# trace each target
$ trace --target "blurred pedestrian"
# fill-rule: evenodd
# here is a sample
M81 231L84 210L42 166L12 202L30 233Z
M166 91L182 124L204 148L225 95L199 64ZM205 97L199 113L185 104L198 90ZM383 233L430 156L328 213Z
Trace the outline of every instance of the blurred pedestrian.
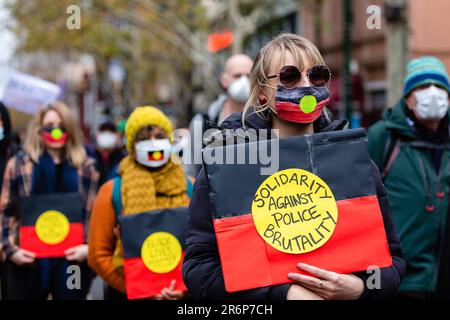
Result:
M208 129L215 128L221 124L223 120L233 113L242 111L249 97L250 89L249 76L253 63L252 59L248 56L243 54L238 54L230 57L226 62L220 78L220 83L225 93L220 94L218 98L212 103L206 111L196 114L191 121L189 129L191 136L191 154L190 161L185 166L187 174L195 178L201 167L201 149L204 146L202 136ZM194 159L198 159L200 163L194 163Z
M125 130L128 151L129 155L122 160L119 166L120 177L106 183L101 187L95 203L92 215L89 239L90 243L88 263L91 267L107 284L105 298L109 300L126 299L125 279L123 269L123 251L117 221L119 215L125 215L142 213L147 211L184 206L188 206L187 182L182 166L169 160L172 148L171 137L173 129L170 120L158 109L149 106L136 108L129 118ZM160 296L153 297L157 299L179 299L184 296L183 292L173 291L166 287ZM114 198L113 192L114 184L120 182L116 179L120 179L121 187L120 199ZM122 203L122 212L116 212L114 203ZM152 158L148 155L152 152Z
M310 266L305 270L315 278L306 278L296 273L289 277L294 283L278 285L232 293L225 290L220 258L211 215L212 209L207 178L203 167L197 178L187 220L186 252L183 267L184 280L193 297L199 299L272 299L289 300L354 299L387 298L395 295L400 279L405 267L404 262L401 258L400 247L394 231L391 227L390 213L377 167L373 164L372 172L382 213L390 251L393 258L393 266L380 269L380 290L369 290L362 274L340 274L324 270L320 272ZM250 76L251 87L249 100L243 113L233 114L224 121L222 128L234 130L243 128L243 121L246 129L262 130L279 129L279 138L285 138L312 133L342 130L346 126L346 121L331 121L324 104L318 103L313 113L303 113L299 107L292 109L284 109L284 96L288 93L290 98L299 101L303 96L314 94L315 100L324 102L329 95L328 86L331 75L315 45L305 38L292 34L282 34L268 42L259 52Z
M10 140L10 143L11 155L13 155L24 152L23 151L23 146L26 136L26 130L24 129L20 129L13 133Z
M442 252L444 231L449 201L450 177L449 115L448 111L450 86L447 72L443 63L435 57L425 56L410 61L407 67L407 75L404 82L403 96L395 107L386 109L381 120L369 129L369 152L382 173L392 212L394 225L399 235L402 248L407 265L407 271L400 285L400 298L425 299L434 298L437 286L439 260L450 257L450 252ZM442 272L449 273L449 269Z
M126 155L121 146L120 136L116 129L116 127L114 123L107 122L100 125L96 137L96 147L94 157L96 160L96 167L100 174L99 185L100 186L108 180L117 176L117 167L120 162Z
M11 154L10 146L11 140L11 125L9 113L7 109L4 104L0 102L0 186L2 185L3 179L4 170L7 162ZM0 255L0 298L5 297L6 291L6 283L4 273L4 262L1 253ZM2 229L0 223L0 235ZM2 249L0 245L0 253ZM1 195L1 189L0 192Z
M11 153L10 146L11 141L12 133L11 123L9 113L7 109L4 104L0 102L0 182L4 181L3 180L3 175L6 164L9 157Z
M88 226L89 212L94 199L97 187L98 176L93 159L87 158L80 133L80 127L76 124L74 116L67 106L59 102L47 106L38 112L29 124L24 149L25 153L20 153L9 160L6 166L0 204L0 215L3 229L1 241L4 259L6 259L7 285L6 299L12 300L21 299L47 299L50 293L52 299L85 299L88 291L91 278L91 274L86 262L88 247L87 243L69 249L65 252L66 256L62 258L36 258L35 253L22 249L19 242L20 207L19 198L35 195L47 195L71 192L79 192L84 200L83 204L85 221L84 226ZM70 274L67 272L69 265L76 265L80 267L81 273L80 289L68 289L67 280Z
M125 129L127 121L127 119L121 119L117 124L117 130L119 137L119 141L121 148L125 153L127 152L126 147L126 142Z

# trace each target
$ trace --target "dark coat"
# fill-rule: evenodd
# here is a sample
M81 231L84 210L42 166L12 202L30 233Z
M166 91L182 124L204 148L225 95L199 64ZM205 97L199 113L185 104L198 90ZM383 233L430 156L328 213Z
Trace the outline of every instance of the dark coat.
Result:
M194 187L194 191L189 208L187 224L186 250L183 265L183 274L185 283L193 297L197 299L275 299L282 300L286 299L288 290L291 284L285 284L231 293L226 292L212 218L208 184L203 167L197 177ZM400 282L401 277L405 272L405 263L401 256L401 251L399 242L391 220L390 212L385 192L378 169L373 163L372 170L379 202L381 209L390 250L393 260L393 266L381 269L381 290L370 290L366 287L361 299L370 299L391 298L396 295ZM342 130L346 126L346 121L332 121L323 116L314 123L315 132ZM256 129L270 129L270 123L252 114L246 121L246 127ZM237 129L242 127L241 114L237 113L227 118L220 127L223 129ZM364 272L355 274L365 281L370 275Z

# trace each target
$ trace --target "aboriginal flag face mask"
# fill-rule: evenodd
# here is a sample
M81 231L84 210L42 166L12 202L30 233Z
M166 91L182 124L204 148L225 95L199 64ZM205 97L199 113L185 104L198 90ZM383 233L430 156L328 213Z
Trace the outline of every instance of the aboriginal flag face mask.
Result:
M304 124L313 122L320 117L322 110L330 100L330 94L328 89L326 86L320 87L303 87L285 88L284 86L278 85L275 100L275 107L279 118L291 122Z
M56 144L65 145L67 142L69 137L67 132L66 131L63 127L43 127L41 130L41 136L43 140L46 144Z
M142 165L152 168L156 168L164 166L169 161L171 154L172 146L169 139L158 139L154 140L147 140L136 143L135 147L136 155L136 161Z

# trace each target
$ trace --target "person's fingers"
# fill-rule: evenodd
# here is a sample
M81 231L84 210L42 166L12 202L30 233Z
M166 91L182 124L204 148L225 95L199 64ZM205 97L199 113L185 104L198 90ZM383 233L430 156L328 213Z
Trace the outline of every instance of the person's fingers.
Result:
M66 254L66 259L70 261L76 261L80 260L80 253L76 250L74 250Z
M161 294L167 293L168 289L169 288L165 287L161 290Z
M174 294L174 291L169 288L165 287L167 288L165 288L160 292L163 294L168 298L173 298Z
M337 277L337 274L323 269L317 268L317 267L302 263L300 263L297 265L299 269L306 271L320 278L331 281L335 281Z
M33 258L35 257L29 257L24 255L23 257L22 255L21 264L32 263L33 263L35 259Z
M171 298L171 297L166 290L162 289L164 290L162 292L161 290L162 298L166 300L170 300Z
M76 256L73 254L69 255L66 255L66 259L69 261L75 261L76 260Z
M158 294L154 296L153 295L152 299L157 300L161 300L162 298L162 294Z
M76 248L70 248L66 250L65 249L64 254L67 256L71 255L76 252Z
M176 282L176 281L174 278L171 282L170 286L169 287L172 292L175 288Z
M33 252L23 249L21 249L23 256L26 256L34 259L36 256L37 255Z
M166 294L162 294L160 298L159 299L165 300L169 300L169 298Z
M313 287L322 288L320 287L325 287L325 280L323 280L313 277L296 273L289 273L288 276L289 279L299 283L303 285L309 285Z

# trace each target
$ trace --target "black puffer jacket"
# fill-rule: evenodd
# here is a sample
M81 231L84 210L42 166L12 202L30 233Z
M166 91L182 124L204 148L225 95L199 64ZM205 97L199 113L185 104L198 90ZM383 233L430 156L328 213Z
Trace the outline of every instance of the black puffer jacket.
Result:
M291 284L278 285L232 293L228 293L225 289L219 254L212 219L208 185L203 167L197 177L192 198L190 203L188 216L185 258L183 264L183 277L186 285L195 299L276 299L281 300L286 299L288 290ZM393 266L381 269L381 290L370 290L366 287L361 299L375 299L392 298L396 293L399 286L401 277L405 271L405 263L401 256L400 244L391 221L391 216L385 192L378 169L372 164L373 174L379 202L381 209L390 250L393 260ZM321 132L341 130L345 127L347 121L332 121L323 114L314 124L314 132ZM246 128L259 129L270 129L270 123L252 114L246 121ZM237 129L242 127L241 114L237 113L227 118L221 125L221 129ZM362 272L355 274L365 281L369 274Z

